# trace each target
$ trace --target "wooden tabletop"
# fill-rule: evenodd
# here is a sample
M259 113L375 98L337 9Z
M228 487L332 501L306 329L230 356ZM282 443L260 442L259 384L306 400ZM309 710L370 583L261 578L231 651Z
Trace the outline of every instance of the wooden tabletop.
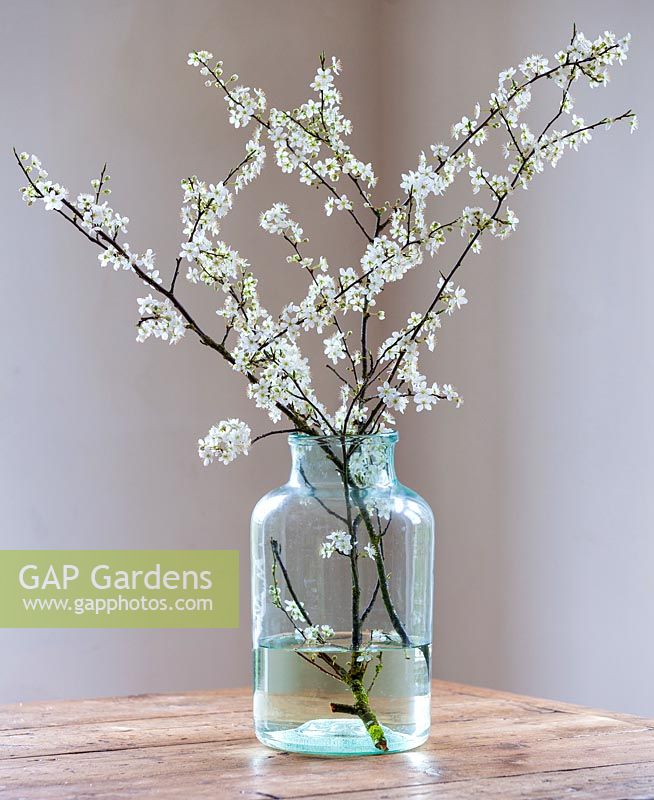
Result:
M368 800L436 797L448 800L573 798L577 800L641 800L654 798L654 721L461 685L436 681L433 686L432 735L420 749L402 754L354 759L319 759L273 751L259 744L251 731L249 690L235 690L30 704L0 707L0 798L14 800L77 800L131 798L179 798L185 800L240 798L247 800L282 798L322 798Z

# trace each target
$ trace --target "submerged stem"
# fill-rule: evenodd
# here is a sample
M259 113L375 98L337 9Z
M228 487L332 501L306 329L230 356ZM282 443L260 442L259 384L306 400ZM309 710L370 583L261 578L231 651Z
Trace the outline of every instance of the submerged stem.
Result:
M363 671L357 670L354 677L350 677L348 683L355 700L354 704L331 703L330 707L333 713L346 713L360 718L373 742L376 749L384 752L388 751L388 743L383 729L370 705L368 694L363 681Z

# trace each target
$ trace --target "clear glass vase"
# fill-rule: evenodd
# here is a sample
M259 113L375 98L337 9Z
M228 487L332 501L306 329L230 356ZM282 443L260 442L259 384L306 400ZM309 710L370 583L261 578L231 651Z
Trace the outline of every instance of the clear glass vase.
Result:
M254 712L256 735L264 744L287 751L332 756L391 753L414 748L427 739L430 723L430 680L434 531L433 514L425 501L396 480L393 460L396 432L370 436L314 437L295 433L289 437L293 465L288 483L262 497L252 515L252 588L254 664Z

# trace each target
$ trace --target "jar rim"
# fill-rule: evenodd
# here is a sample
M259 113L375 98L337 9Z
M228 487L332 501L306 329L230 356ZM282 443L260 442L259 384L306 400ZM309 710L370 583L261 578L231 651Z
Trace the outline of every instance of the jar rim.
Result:
M319 434L315 435L299 432L289 434L288 438L289 444L308 446L316 444L325 444L332 445L341 443L342 437L338 435ZM371 434L348 434L343 437L346 443L354 443L366 441L380 441L395 445L399 438L399 433L395 430Z

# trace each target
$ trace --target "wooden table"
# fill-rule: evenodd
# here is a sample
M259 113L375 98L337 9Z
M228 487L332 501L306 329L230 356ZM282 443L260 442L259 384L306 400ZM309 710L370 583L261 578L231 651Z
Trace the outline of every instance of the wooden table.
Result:
M321 798L369 800L437 797L454 800L572 797L576 800L641 800L654 798L654 721L461 685L436 681L434 685L432 736L426 745L405 754L354 759L316 759L269 750L256 742L251 729L249 691L243 690L129 697L0 707L0 798L14 800L153 798L214 799Z

